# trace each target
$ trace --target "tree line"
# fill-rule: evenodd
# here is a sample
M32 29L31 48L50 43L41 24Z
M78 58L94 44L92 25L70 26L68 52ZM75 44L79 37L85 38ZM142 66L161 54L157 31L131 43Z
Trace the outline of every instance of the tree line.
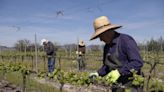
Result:
M157 52L164 51L164 39L161 37L157 39L152 38L148 41L145 42L147 43L140 43L139 46L141 50L150 51Z
M158 39L151 38L150 40L143 43L138 43L138 45L141 50L150 51L164 51L164 39L161 37ZM15 43L14 47L16 51L24 52L28 51L29 52L34 52L35 50L35 43L32 43L30 40L26 39L21 39L23 40L19 40ZM73 52L71 51L76 51L77 49L77 44L69 43L71 44L60 45L59 43L55 42L53 42L56 50L61 50L68 53ZM90 45L88 46L87 47L87 51L101 51L102 53L103 49L103 45ZM43 51L43 47L38 43L36 43L36 44L38 51Z

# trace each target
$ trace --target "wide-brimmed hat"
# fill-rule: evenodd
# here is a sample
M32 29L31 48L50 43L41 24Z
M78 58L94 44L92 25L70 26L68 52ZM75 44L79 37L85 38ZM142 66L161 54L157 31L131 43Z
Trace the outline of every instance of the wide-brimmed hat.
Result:
M105 16L100 16L102 17L98 17L97 20L96 18L93 24L95 31L95 33L91 36L90 40L96 39L100 34L110 29L116 29L121 27L123 26L117 25L111 24L111 23L107 17Z
M79 43L80 46L85 46L85 44L83 40L80 40Z

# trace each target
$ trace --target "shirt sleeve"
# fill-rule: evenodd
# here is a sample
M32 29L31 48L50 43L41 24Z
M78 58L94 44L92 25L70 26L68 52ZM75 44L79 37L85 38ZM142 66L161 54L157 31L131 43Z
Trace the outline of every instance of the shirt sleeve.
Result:
M103 59L103 65L98 71L99 76L103 76L102 77L109 73L110 70L109 67L104 64L104 63L108 49L109 49L107 45L106 44L104 48Z
M138 48L136 43L135 40L131 37L127 36L126 39L125 39L122 41L125 49L124 50L125 54L126 52L127 58L127 63L124 64L123 67L120 68L119 71L121 74L121 75L125 75L130 74L130 70L132 69L136 69L134 70L139 71L143 65L143 61L141 57L139 52L139 48Z

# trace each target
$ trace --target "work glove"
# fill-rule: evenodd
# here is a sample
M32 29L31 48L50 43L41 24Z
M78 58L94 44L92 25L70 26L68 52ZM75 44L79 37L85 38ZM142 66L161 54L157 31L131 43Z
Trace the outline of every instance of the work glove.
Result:
M80 55L83 53L80 51L79 54Z
M97 79L95 78L99 76L100 75L96 72L92 73L89 74L90 83L94 83L95 79Z
M89 78L96 77L98 77L100 75L96 72L92 73L90 73L89 76Z
M76 54L79 54L78 50L77 52L76 50Z
M107 74L106 79L108 81L111 83L116 83L117 80L120 76L120 74L118 70L116 69L117 70L113 70Z

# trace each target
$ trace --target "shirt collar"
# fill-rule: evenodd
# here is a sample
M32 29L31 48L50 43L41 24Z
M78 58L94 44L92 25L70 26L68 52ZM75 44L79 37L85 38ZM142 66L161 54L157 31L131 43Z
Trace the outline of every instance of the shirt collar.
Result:
M112 42L109 44L107 44L111 47L117 44L117 40L120 34L121 33L115 32Z

